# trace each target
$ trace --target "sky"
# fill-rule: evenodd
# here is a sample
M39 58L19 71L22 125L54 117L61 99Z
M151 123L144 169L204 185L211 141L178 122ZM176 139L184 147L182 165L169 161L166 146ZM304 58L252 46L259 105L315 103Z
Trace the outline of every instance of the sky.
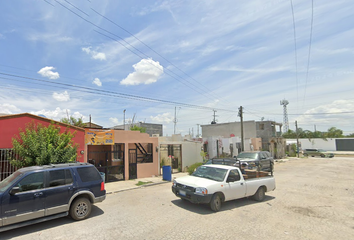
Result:
M238 109L243 106L243 121L255 121L268 120L284 123L284 105L280 104L282 100L288 101L287 108L289 129L295 130L295 120L299 128L312 131L326 131L333 126L344 131L345 135L354 133L354 14L354 4L353 0L320 1L298 0L225 0L221 1L203 0L195 1L179 0L132 0L128 1L88 0L19 0L15 1L0 1L0 113L14 114L27 112L56 120L70 116L92 122L107 128L119 125L140 122L163 124L164 135L179 134L202 134L200 125L210 124L216 114L216 123L239 122Z

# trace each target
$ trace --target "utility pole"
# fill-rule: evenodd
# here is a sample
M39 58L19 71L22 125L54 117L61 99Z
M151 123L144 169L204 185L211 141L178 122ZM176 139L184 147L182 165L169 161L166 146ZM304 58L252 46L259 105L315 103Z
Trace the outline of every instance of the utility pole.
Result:
M176 125L177 121L176 116L176 105L175 108L175 113L174 117L175 115L174 120L174 134L176 134Z
M199 125L201 124L197 124L197 136L195 137L199 138Z
M192 139L194 136L194 128L192 128Z
M296 131L297 145L297 155L299 159L299 141L298 132L298 128L297 121L295 121Z
M244 151L244 141L243 126L243 108L244 107L240 106L238 116L240 117L241 127L241 151Z
M123 122L124 129L125 131L125 114L126 110L125 108L123 112L124 113L124 117L123 120L124 118Z

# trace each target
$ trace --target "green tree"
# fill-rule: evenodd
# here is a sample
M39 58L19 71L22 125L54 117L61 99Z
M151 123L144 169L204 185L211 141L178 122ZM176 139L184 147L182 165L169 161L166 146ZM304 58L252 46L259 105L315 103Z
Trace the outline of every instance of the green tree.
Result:
M135 125L131 127L130 130L135 131L140 131L142 133L146 133L146 128L137 126L138 125Z
M59 163L74 162L76 161L78 144L74 144L72 139L76 134L69 132L67 128L64 133L60 133L60 127L52 123L47 128L41 124L36 124L33 122L27 124L25 130L20 129L19 136L15 136L12 140L13 148L19 159L14 159L10 162L15 166L22 167L37 165L43 165Z
M83 122L82 118L77 118L77 119L72 116L69 117L71 118L62 118L60 121L63 123L79 127L83 127L86 125Z
M293 131L289 129L287 132L282 134L282 136L285 138L289 138L287 139L291 138L289 139L293 138L296 138L296 132Z
M331 129L330 127L325 135L325 137L330 138L339 138L343 137L343 131L339 129L338 129L335 127L331 127Z

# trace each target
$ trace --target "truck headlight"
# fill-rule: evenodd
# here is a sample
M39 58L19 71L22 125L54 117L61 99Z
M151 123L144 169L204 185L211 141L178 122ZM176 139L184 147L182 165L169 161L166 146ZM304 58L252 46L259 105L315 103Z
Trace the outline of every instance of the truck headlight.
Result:
M204 195L208 193L208 190L205 188L201 187L197 187L195 191L196 194Z
M173 186L176 187L177 185L177 184L176 180L173 180Z

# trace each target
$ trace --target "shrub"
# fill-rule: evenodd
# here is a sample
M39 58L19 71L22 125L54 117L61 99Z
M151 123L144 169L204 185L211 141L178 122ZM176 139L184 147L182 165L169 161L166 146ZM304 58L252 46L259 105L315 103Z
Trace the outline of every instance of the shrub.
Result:
M194 171L195 169L204 164L202 163L196 163L192 164L192 165L188 167L187 171L189 174L190 176Z

